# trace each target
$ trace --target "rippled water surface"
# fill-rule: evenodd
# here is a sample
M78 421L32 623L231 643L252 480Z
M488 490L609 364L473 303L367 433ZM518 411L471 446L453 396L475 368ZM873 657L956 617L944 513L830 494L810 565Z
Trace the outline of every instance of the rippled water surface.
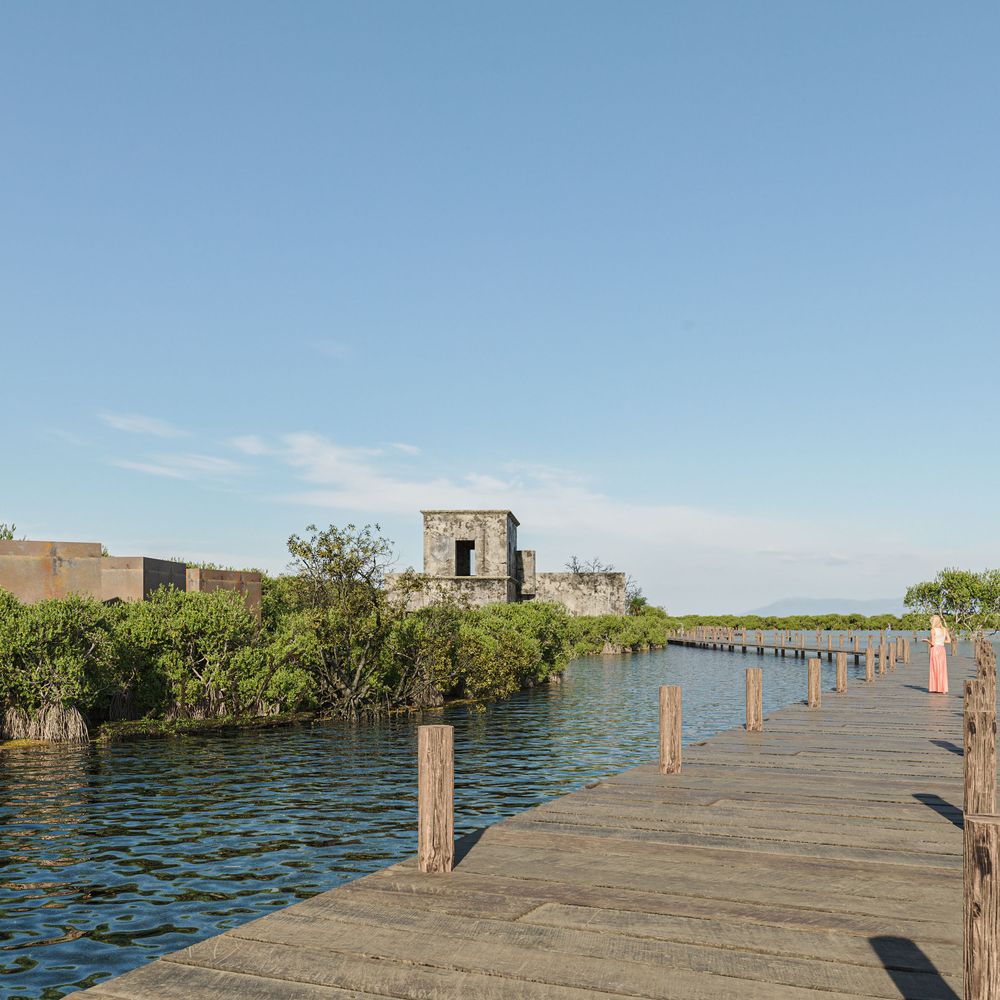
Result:
M806 667L801 659L750 656L676 647L651 653L586 659L572 663L562 683L522 694L479 713L463 707L367 724L338 724L68 749L12 749L0 755L0 997L53 998L128 970L161 955L406 857L416 850L415 727L422 722L448 722L456 727L456 831L465 833L579 787L587 781L656 758L657 687L665 682L684 686L684 740L689 743L743 722L745 667L763 665L765 713L804 697ZM824 685L833 685L833 666L824 661ZM864 670L849 657L849 672L855 677Z

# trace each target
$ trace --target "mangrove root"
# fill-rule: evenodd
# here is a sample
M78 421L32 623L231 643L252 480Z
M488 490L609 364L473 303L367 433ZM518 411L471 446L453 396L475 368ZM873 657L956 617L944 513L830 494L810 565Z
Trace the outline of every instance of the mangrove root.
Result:
M56 705L42 707L36 714L31 715L23 709L10 707L5 710L0 728L0 736L6 739L23 739L43 741L89 743L89 732L86 722L76 708Z

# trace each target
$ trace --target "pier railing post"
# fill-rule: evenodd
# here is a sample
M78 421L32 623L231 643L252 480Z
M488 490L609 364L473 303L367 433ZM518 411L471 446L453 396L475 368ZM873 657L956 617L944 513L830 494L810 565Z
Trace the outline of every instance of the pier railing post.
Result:
M965 814L964 819L964 972L966 1000L992 1000L1000 995L1000 815Z
M868 683L874 683L874 653L873 648L869 645L865 651L865 681Z
M682 756L681 734L682 730L682 690L680 686L664 685L659 688L659 771L663 774L675 774L681 772Z
M808 662L808 672L807 705L811 708L821 708L821 659L810 659Z
M836 658L836 691L843 694L847 689L847 653L843 651L838 651Z
M426 725L418 727L418 855L419 871L426 873L446 873L452 871L454 860L454 786L453 727L449 725Z
M966 681L964 691L964 807L966 813L991 814L996 811L997 796L996 783L996 713L988 707L987 694L981 681Z
M763 727L762 704L762 668L748 668L746 672L746 731L751 732L761 732Z
M997 677L996 654L991 643L981 642L979 648L977 660L978 667L977 678L983 689L983 699L986 710L996 713L996 697Z
M886 674L887 658L887 651L885 643L881 642L879 645L878 656L878 672L880 676L884 676Z

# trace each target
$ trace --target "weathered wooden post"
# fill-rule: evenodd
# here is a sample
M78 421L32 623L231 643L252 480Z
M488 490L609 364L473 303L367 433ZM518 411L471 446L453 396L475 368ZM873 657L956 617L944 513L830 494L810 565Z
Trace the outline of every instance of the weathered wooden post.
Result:
M910 640L904 640L904 658L903 660L904 664L909 664L911 655L910 648Z
M821 708L821 659L810 659L808 663L808 674L807 705L811 708Z
M964 960L965 1000L994 1000L1000 996L1000 816L966 813L964 818Z
M840 648L844 648L845 644L845 638L844 634L840 634L839 639L839 644Z
M843 694L847 689L847 653L843 651L838 651L836 659L836 691Z
M987 701L987 694L981 681L966 681L964 691L964 808L965 813L990 814L996 812L996 718L995 709L991 711Z
M856 635L853 638L853 651L856 653L860 652L860 637Z
M454 825L453 810L454 788L453 727L449 725L423 725L418 728L418 855L419 871L426 873L446 873L452 871L454 860Z
M762 668L751 668L746 670L746 731L751 732L762 732Z
M659 688L660 739L659 754L659 771L663 774L680 774L682 761L682 690L680 686L664 685Z
M868 646L865 652L865 681L868 683L874 683L874 652L871 646Z
M885 643L881 642L879 646L878 655L878 672L880 676L884 676L886 672L886 666L887 652Z
M983 695L984 705L987 711L996 712L997 671L996 654L991 644L984 643L981 660L978 670L978 679L983 688Z
M904 648L905 640L902 636L898 636L896 640L896 660L901 663L905 662L904 655Z
M888 668L890 672L894 672L895 668L896 654L896 647L894 642L890 642L888 648Z

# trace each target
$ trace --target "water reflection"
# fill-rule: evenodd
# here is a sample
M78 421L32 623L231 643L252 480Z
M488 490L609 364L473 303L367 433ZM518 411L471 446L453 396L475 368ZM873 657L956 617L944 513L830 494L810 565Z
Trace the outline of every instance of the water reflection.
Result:
M675 647L647 654L597 658L572 663L564 683L524 693L481 714L464 707L361 725L336 724L210 737L190 737L81 749L8 750L0 753L0 978L7 997L55 998L402 858L416 850L415 729L420 722L445 721L456 726L456 833L467 832L655 756L658 685L676 682L684 687L684 739L689 743L743 722L745 666L763 666L765 712L803 698L805 690L805 661ZM823 660L824 686L833 686L834 666ZM863 676L864 667L848 659L851 676Z

